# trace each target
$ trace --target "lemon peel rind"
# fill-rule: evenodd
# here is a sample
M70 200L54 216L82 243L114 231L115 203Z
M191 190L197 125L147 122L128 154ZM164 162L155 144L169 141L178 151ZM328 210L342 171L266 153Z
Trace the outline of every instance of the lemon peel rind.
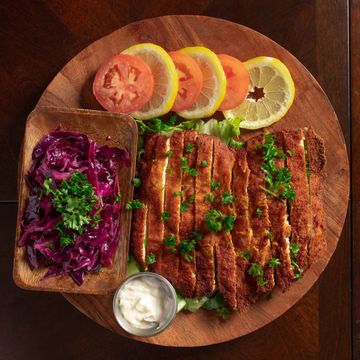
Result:
M274 65L275 70L285 79L287 84L289 88L289 98L286 103L285 107L274 114L267 119L251 121L247 120L241 121L240 128L251 130L255 130L269 126L277 122L283 118L287 114L293 103L295 96L295 85L289 70L286 65L276 58L265 56L260 56L255 58L250 59L244 62L245 67L249 70L250 67L269 65ZM237 116L243 116L243 114L236 113L236 108L228 110L222 112L225 118Z
M217 111L221 104L225 96L226 90L226 77L220 61L215 53L209 49L205 47L199 46L194 46L192 47L188 47L178 50L185 53L192 57L196 60L196 57L204 57L210 61L211 70L213 69L217 79L218 95L215 101L211 104L204 107L202 111L200 110L185 110L176 113L183 118L188 119L198 119L208 117L212 115Z
M149 112L143 112L139 110L132 113L131 114L134 118L142 120L146 120L150 119L154 117L159 117L169 112L173 106L178 92L178 77L175 65L172 60L170 56L161 46L151 43L142 43L133 45L126 49L122 51L122 53L137 56L146 49L155 53L158 54L163 61L168 76L167 76L169 84L169 89L166 94L167 100L164 105L159 108L153 110Z

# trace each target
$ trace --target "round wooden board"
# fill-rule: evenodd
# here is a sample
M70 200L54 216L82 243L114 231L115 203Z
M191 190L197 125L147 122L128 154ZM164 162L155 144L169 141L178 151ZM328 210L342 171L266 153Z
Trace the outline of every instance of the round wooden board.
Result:
M146 338L136 338L126 334L117 324L112 313L112 296L75 295L65 294L66 299L82 312L103 326L118 333L144 342L168 346L200 346L224 342L252 332L269 323L281 315L297 302L312 286L325 268L336 248L346 215L349 192L349 167L346 147L340 126L335 113L326 96L314 78L298 60L283 48L268 38L255 31L240 25L219 19L199 16L166 16L146 20L130 24L95 42L74 57L58 74L49 85L40 99L38 105L99 109L91 90L93 77L100 64L112 55L120 52L131 45L143 42L152 42L160 45L167 50L175 50L186 46L203 45L218 53L227 53L243 60L262 55L277 57L287 65L293 77L296 87L295 101L285 118L272 126L272 130L312 126L318 135L324 138L328 162L326 170L327 176L324 185L324 204L327 226L327 249L323 253L321 259L306 272L302 280L294 283L289 291L282 293L278 289L274 290L272 301L262 300L252 306L243 314L234 313L225 322L210 312L200 311L194 314L180 313L173 324L164 332L154 337ZM244 133L244 137L255 136L256 132Z

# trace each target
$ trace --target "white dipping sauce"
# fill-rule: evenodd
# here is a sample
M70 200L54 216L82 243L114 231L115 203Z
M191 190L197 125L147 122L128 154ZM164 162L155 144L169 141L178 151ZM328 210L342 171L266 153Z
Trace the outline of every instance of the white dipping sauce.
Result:
M135 328L140 329L150 329L158 326L162 319L163 320L168 309L169 299L167 292L163 287L160 281L155 278L136 278L127 283L118 295L117 304L120 311L124 319Z

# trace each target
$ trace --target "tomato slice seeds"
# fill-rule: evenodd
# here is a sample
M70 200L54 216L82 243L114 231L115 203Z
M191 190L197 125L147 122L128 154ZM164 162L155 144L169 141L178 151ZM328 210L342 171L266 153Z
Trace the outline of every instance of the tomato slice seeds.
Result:
M108 61L101 65L96 74L93 86L93 93L100 104L108 111L120 113L130 113L137 110L150 100L154 87L154 79L150 67L144 61L137 57L125 54L113 55Z

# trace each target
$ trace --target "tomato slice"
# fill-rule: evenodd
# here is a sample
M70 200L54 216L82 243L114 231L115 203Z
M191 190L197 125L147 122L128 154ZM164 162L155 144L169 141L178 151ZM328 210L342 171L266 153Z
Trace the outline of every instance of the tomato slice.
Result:
M242 62L236 58L226 54L218 54L218 58L219 58L224 70L226 76L227 82L226 93L225 97L218 110L223 111L232 109L236 107L242 103L245 99L248 93L249 85L249 76L248 72Z
M195 102L200 94L202 86L203 80L202 74L201 70L199 66L193 58L186 54L178 51L169 52L169 53L175 65L178 74L179 82L179 88L178 93L173 106L171 110L176 112L185 110L191 107Z
M101 65L96 74L93 84L93 93L100 104L108 111L120 113L131 113L141 108L151 98L154 87L154 81L152 72L148 64L135 56L123 54L113 56L107 61Z

